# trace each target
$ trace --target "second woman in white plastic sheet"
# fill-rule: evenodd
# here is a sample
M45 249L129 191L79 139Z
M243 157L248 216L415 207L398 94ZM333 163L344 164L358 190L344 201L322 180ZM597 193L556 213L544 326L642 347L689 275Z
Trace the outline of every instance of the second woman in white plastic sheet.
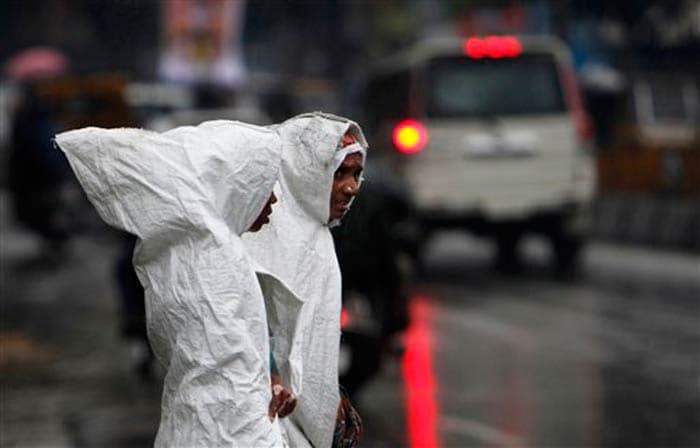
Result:
M281 421L291 446L324 448L332 446L339 402L338 371L338 357L340 337L341 278L330 229L331 213L330 201L334 183L334 174L348 153L361 152L363 163L367 144L358 125L347 119L321 113L299 115L274 127L284 142L280 179L274 190L280 200L270 224L257 233L245 235L244 240L249 252L262 267L283 281L303 303L297 329L291 360L300 364L301 382L298 405L293 415ZM345 148L340 143L346 134L352 135L357 143ZM273 346L283 343L289 344L273 330Z

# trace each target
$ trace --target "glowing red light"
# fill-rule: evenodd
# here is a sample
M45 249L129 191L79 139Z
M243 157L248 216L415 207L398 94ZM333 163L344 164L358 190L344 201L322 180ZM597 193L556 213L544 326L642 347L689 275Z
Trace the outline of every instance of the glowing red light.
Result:
M517 38L510 36L506 36L502 38L504 44L506 53L505 56L508 57L519 57L522 53L522 46L520 42Z
M469 57L474 59L491 58L497 59L502 58L513 58L522 55L522 46L519 40L512 36L489 36L484 38L471 37L466 40L463 47L465 54Z
M392 139L395 146L398 151L405 154L414 154L422 150L428 142L428 134L424 126L419 122L415 120L404 120L397 125L393 130Z
M501 58L505 56L506 52L505 45L500 37L493 36L485 38L485 45L487 49L488 55L492 58Z
M345 328L347 325L350 319L350 317L348 312L346 309L342 309L341 314L341 319L340 323L341 325L341 329Z
M485 47L484 43L482 39L476 38L468 38L464 46L465 53L471 58L476 59L480 59L485 57Z

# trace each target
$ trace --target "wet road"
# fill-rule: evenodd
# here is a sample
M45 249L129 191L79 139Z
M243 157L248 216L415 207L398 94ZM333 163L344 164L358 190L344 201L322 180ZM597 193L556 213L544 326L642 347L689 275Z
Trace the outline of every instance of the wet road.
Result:
M546 253L535 243L528 245L528 266L519 277L504 277L489 270L489 247L461 236L448 234L436 239L427 257L428 273L412 287L411 314L414 322L406 336L407 350L403 359L386 361L383 371L357 397L367 428L364 446L459 447L700 447L700 261L697 256L595 244L589 250L581 279L568 283L552 281L546 268ZM4 227L2 236L3 328L1 446L149 446L158 416L158 385L140 382L131 369L128 346L118 336L116 291L112 275L115 244L108 238L80 238L72 243L69 257L55 266L36 263L37 243L27 234Z
M699 257L595 244L589 249L581 278L572 282L555 282L549 277L545 250L532 240L527 246L527 267L520 277L501 277L488 269L490 251L483 243L455 234L442 235L431 247L428 276L414 286L411 309L413 324L407 336L407 353L402 362L388 362L382 374L359 395L359 402L368 425L367 441L370 446L521 447L700 447L700 261Z

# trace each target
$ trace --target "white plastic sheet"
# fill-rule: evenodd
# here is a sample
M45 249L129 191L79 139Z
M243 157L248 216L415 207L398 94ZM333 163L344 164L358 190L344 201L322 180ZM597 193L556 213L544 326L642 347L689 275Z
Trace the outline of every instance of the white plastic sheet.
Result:
M295 117L275 127L284 142L280 179L275 189L279 202L268 226L254 234L246 234L243 239L249 252L262 267L280 279L304 302L295 338L301 346L299 361L303 366L299 402L294 413L282 422L292 447L313 446L317 448L325 448L331 445L339 400L337 367L340 335L341 279L334 247L328 224L330 209L329 205L335 168L334 156L344 134L348 131L354 134L360 144L366 148L367 144L358 125L350 120L321 113L314 113ZM276 345L279 338L273 331Z
M140 239L134 255L134 265L145 289L149 338L157 358L166 366L161 421L155 446L170 447L222 446L263 447L285 445L278 421L271 423L267 417L270 392L268 324L260 286L240 238L261 211L278 176L282 145L279 135L274 130L228 121L214 121L195 127L182 127L162 134L136 129L111 129L88 128L59 134L55 140L64 152L90 200L106 223L137 235ZM286 313L274 323L295 332L298 307L278 285L276 296ZM292 365L288 362L284 365L288 381L295 383ZM281 342L282 349L291 350L293 336L285 335L288 343ZM289 352L277 354L283 363Z

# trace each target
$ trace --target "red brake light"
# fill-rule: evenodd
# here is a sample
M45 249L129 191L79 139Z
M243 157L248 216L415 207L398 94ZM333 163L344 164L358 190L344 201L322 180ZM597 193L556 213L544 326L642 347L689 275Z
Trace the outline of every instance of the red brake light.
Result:
M514 58L522 55L522 46L519 40L512 36L488 36L490 37L480 38L474 37L466 39L463 46L464 52L467 56L474 59L491 58L499 59L500 58Z
M395 146L398 151L404 154L414 154L422 150L428 142L428 134L424 126L419 122L415 120L404 120L395 127L392 134L392 139Z
M465 53L471 58L476 59L480 59L485 57L485 44L483 40L478 38L470 38L465 41L464 48Z

